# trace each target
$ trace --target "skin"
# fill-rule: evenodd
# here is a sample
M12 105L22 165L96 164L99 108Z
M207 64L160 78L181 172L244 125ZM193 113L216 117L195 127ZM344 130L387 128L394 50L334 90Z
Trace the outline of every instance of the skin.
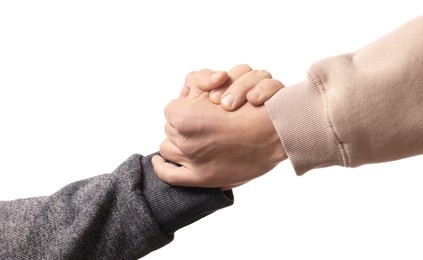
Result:
M286 159L286 155L281 143L263 103L284 86L281 82L271 79L270 72L259 70L252 70L246 65L240 65L233 68L229 73L206 70L191 73L187 76L185 84L179 98L172 101L165 109L165 114L167 121L165 128L167 137L160 146L160 156L155 156L152 161L156 172L161 179L170 184L181 186L212 187L219 187L225 190L241 185L264 174L272 169L280 162ZM180 165L168 163L164 158Z

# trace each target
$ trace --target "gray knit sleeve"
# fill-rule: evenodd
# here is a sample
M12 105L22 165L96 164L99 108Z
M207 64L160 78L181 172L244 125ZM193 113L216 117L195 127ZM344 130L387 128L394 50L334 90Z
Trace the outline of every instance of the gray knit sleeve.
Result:
M175 231L217 210L233 204L233 197L231 192L224 193L217 189L186 188L169 186L157 178L151 165L151 156L132 155L112 173L99 176L69 184L51 196L0 202L0 259L137 259L171 242Z

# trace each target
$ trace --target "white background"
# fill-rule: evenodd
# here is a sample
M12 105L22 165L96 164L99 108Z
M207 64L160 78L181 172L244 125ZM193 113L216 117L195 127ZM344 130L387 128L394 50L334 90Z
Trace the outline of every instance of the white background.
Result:
M99 174L110 172L133 153L149 154L156 151L164 135L163 107L178 94L187 72L204 68L227 70L237 64L246 63L257 69L266 69L288 86L305 79L305 73L310 64L322 58L356 50L422 13L423 1L219 1L153 1L0 1L0 201L32 196L49 195L68 183ZM145 259L355 259L423 259L423 195L422 156L400 161L351 169L335 167L313 171L298 178L287 160L267 175L235 190L236 204L177 232L173 243L148 255Z

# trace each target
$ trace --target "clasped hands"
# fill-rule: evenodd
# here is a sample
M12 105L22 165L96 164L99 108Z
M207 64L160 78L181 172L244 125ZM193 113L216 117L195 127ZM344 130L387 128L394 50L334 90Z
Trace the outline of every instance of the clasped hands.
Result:
M271 96L284 87L282 83L273 79L268 71L252 70L248 65L238 65L228 72L205 70L190 73L186 78L185 84L179 97L168 104L165 110L166 123L165 128L167 137L160 146L160 156L153 157L152 161L155 171L162 180L172 185L183 186L208 187L218 187L226 190L243 184L270 171L280 162L287 157L264 104Z

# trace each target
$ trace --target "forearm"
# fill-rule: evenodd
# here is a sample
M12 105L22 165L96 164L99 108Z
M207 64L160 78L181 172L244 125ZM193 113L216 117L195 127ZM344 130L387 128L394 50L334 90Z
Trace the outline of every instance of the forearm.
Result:
M419 17L384 37L356 52L326 59L318 62L310 68L309 77L306 82L279 91L266 105L286 151L298 174L302 174L314 168L336 165L354 167L365 164L390 161L416 155L423 153L423 39L423 18Z
M150 164L150 157L143 157L139 155L133 155L116 169L112 174L102 175L70 184L51 196L0 202L0 255L2 259L137 259L170 242L173 238L173 232L182 227L193 222L214 211L233 203L231 192L224 194L217 189L194 189L171 187L157 179Z

